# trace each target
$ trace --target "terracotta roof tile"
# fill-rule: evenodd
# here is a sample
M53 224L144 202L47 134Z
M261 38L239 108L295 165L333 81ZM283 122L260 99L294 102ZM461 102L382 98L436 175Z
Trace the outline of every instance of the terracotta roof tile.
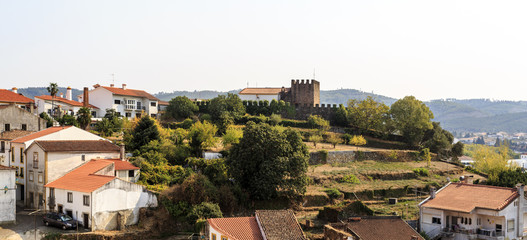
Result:
M81 192L90 193L116 178L114 176L100 175L94 174L98 171L113 163L111 161L99 160L92 160L66 174L62 177L56 180L45 185L45 187L62 189Z
M255 217L235 217L233 218L213 218L207 220L210 226L222 234L233 240L263 240L258 224Z
M15 93L9 90L4 89L0 89L0 102L19 103L31 103L35 102L33 100L22 95L21 94Z
M120 152L120 147L108 141L104 140L38 140L33 143L40 146L44 151L49 152Z
M76 101L72 100L69 100L65 98L58 97L52 98L52 96L48 95L40 95L42 96L38 96L34 97L37 98L49 101L53 101L67 104L73 106L82 107L85 105L81 102ZM97 109L99 108L95 106L90 104L89 107L92 108Z
M33 133L35 133L31 131L19 130L13 130L9 131L5 131L0 134L0 140L11 140L28 135Z
M51 127L34 133L23 137L17 138L10 142L15 143L22 143L41 137L60 131L68 128L72 126L63 126L65 127L59 126L61 127Z
M304 234L292 210L256 210L256 217L259 222L267 240L302 240L307 239Z
M112 92L113 94L126 96L143 97L154 101L158 101L160 100L145 91L141 90L130 89L126 89L111 87L101 86L104 88Z
M434 199L430 199L421 206L432 208L464 212L468 213L477 208L496 210L501 210L504 208L519 196L517 190L513 188L499 187L484 185L457 183L450 183L449 185L437 192Z
M118 159L103 159L107 161L112 161L115 165L115 170L135 170L140 169L140 168L127 161L125 161Z
M159 101L159 105L164 105L168 106L169 104L169 102L167 101Z
M246 88L239 92L240 95L275 95L279 94L282 90L282 88ZM284 88L285 92L289 91L289 88Z
M394 240L410 240L414 236L418 237L419 240L424 240L418 232L417 232L403 220L399 217L395 216L376 216L374 217L360 217L358 221L351 221L346 224L348 230L359 236L361 240L383 240L387 239Z

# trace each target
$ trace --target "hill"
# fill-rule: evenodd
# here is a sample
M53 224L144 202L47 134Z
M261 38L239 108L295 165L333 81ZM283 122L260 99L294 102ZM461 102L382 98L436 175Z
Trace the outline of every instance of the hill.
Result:
M19 93L29 98L34 99L35 96L48 95L49 95L49 93L46 89L45 87L30 87L28 88L22 88L18 89L18 93ZM82 90L74 89L72 89L72 96L73 100L77 100L77 96L82 94ZM61 92L62 93L63 93L65 97L67 89L63 87L59 87L59 92L58 90L57 96L59 96Z

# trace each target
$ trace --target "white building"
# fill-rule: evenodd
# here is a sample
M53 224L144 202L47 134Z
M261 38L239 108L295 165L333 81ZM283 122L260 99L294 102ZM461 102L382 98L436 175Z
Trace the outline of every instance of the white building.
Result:
M95 85L93 90L90 90L88 95L89 103L99 108L98 111L98 116L104 116L106 113L106 109L114 109L122 116L133 118L140 117L144 114L156 118L158 113L158 105L159 99L142 90L128 89L124 83L121 88L117 88L112 85L110 87ZM83 101L82 96L79 96L79 102Z
M49 191L48 197L55 202L59 211L63 211L82 223L87 228L91 228L92 231L99 230L111 230L122 229L124 226L136 224L139 219L139 209L147 207L157 207L157 199L155 195L142 186L118 178L114 176L115 166L114 162L101 159L97 159L88 162L45 186Z
M289 90L285 88L246 88L241 91L238 94L241 100L254 101L263 101L267 100L267 101L271 102L273 99L278 101L281 100L280 97L280 93L287 90Z
M43 197L48 195L48 189L44 189L44 185L57 179L74 169L92 159L100 158L101 159L112 159L119 158L121 154L121 148L107 140L36 140L23 152L27 156L26 167L26 183L25 187L27 194L26 206L39 209L54 210L54 204Z
M25 153L26 148L30 146L35 140L103 140L105 139L96 135L73 126L66 126L64 127L52 127L15 139L9 142L9 146L8 159L2 164L5 166L15 167L17 170L17 200L24 204L27 195L27 191L25 187L27 183L27 157ZM42 169L41 169L44 179L48 176Z
M72 90L69 86L67 89L66 98L63 98L63 96L57 96L53 97L48 95L35 96L35 101L38 113L46 112L48 115L52 116L59 113L62 115L76 115L79 109L85 106L85 103L73 100L72 97ZM88 104L86 106L92 109L92 117L97 118L98 107ZM51 109L55 107L55 110Z
M477 185L462 183L450 183L436 192L431 191L431 196L419 204L420 208L420 230L425 232L430 238L441 237L441 239L453 239L457 240L474 239L523 239L527 234L527 226L524 220L527 215L526 210L526 202L524 196L524 187L512 188L499 187L484 185Z
M0 183L1 187L0 200L0 224L13 223L16 221L16 195L15 188L16 190L15 175L15 169L10 167L0 166Z

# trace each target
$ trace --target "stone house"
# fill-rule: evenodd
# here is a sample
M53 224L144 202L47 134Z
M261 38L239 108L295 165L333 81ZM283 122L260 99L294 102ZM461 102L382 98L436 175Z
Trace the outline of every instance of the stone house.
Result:
M42 130L46 128L46 121L38 116L23 109L14 104L7 105L0 105L0 132L15 130L34 131L38 131Z
M100 230L118 230L130 225L138 223L139 219L139 209L147 207L157 207L157 199L154 193L147 190L142 186L120 179L114 176L115 168L115 162L102 159L96 159L88 162L57 179L45 185L49 190L48 198L56 204L58 211L65 212L72 217L82 223L85 228L89 228L93 231Z
M524 220L527 214L526 209L526 203L524 193L524 187L520 185L516 188L511 188L461 183L450 183L445 186L436 192L432 188L430 197L419 203L420 211L419 223L421 231L426 232L429 237L434 238L463 240L466 239L523 239L527 234L527 226Z

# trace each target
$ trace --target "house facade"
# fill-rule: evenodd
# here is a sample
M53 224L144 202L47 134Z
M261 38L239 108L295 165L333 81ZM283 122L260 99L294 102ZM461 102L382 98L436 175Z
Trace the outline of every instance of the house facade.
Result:
M73 100L71 94L72 89L68 86L66 97L58 96L53 97L48 95L35 96L35 102L38 114L44 112L51 116L60 115L60 116L67 115L76 115L79 110L80 109L85 106L89 107L91 110L92 118L97 118L98 108L93 105L85 105L85 103Z
M159 99L142 90L128 89L124 83L121 88L114 87L113 85L108 86L101 86L97 84L93 89L89 91L89 103L97 107L98 109L98 116L104 116L106 113L106 109L113 109L123 117L132 118L139 118L143 115L148 115L157 119L158 111L158 107ZM79 98L79 101L83 101L84 96Z
M16 192L17 200L20 204L25 205L26 197L28 195L26 187L28 181L27 177L27 157L25 153L26 149L36 140L103 140L105 139L96 135L73 126L66 126L64 127L51 127L25 136L14 139L9 142L9 148L8 158L3 165L16 168L17 188ZM43 168L40 177L41 175L43 181L47 176ZM34 173L34 177L38 179L38 173Z
M26 167L26 189L27 193L26 206L31 208L52 210L53 203L43 197L50 195L44 185L57 179L74 169L92 159L107 159L119 158L120 154L120 148L116 145L106 140L36 140L23 152L27 156Z
M157 207L157 199L155 195L142 186L115 177L115 162L102 159L95 159L88 162L73 170L61 177L45 185L49 189L48 198L54 203L58 212L64 212L80 222L85 228L89 228L93 231L98 230L120 230L126 226L136 224L139 220L139 209L147 207Z
M498 240L511 239L524 239L527 235L527 226L524 220L527 216L524 192L524 186L519 186L516 188L509 188L484 185L478 185L463 183L449 183L438 191L431 190L431 196L419 204L420 210L420 230L425 232L430 238L439 237L442 239L453 239L457 240L472 239L494 239Z
M6 131L16 130L33 131L38 131L42 130L46 128L46 121L38 116L23 109L19 107L15 104L11 104L7 105L0 105L0 133Z
M10 167L0 166L0 183L1 187L0 200L0 224L4 224L15 223L16 219L16 195L15 188L16 190L15 175L15 169Z

